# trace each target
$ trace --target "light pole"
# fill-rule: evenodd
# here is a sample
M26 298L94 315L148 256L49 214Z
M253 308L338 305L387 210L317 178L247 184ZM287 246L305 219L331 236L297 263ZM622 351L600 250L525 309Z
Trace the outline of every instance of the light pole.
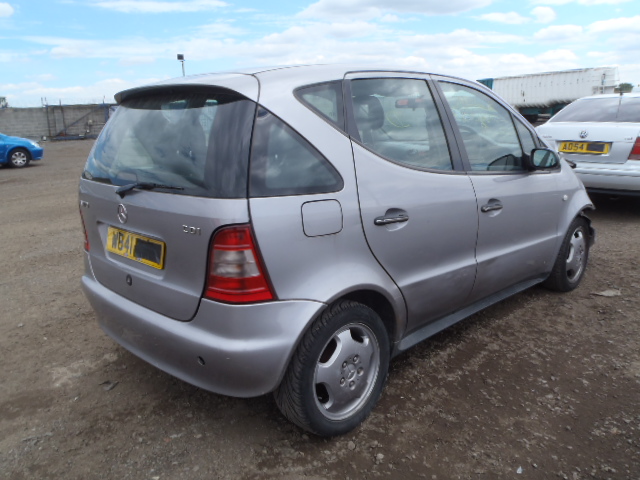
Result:
M181 62L182 66L182 73L183 77L185 76L185 72L184 61L185 61L184 56L183 54L177 54L177 60Z

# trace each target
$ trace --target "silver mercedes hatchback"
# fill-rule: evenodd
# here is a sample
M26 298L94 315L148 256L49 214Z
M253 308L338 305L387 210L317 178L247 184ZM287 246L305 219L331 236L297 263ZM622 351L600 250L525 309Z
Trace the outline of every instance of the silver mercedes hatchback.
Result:
M491 91L472 81L420 72L349 68L344 66L298 66L185 77L125 91L116 96L119 106L90 153L80 183L80 209L86 235L83 287L104 331L132 353L182 380L219 394L246 398L272 392L283 415L304 429L322 436L342 435L366 419L381 394L391 358L481 309L540 282L557 292L575 289L583 277L594 232L584 212L594 207L569 165L547 149L526 121Z

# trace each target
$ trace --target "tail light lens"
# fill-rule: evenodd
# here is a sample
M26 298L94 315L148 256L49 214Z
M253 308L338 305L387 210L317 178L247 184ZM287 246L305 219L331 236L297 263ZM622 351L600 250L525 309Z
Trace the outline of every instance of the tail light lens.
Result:
M204 296L209 299L234 303L248 303L273 300L275 297L262 264L250 229L248 225L223 228L215 234L211 247L207 283Z
M628 159L631 160L640 160L640 137L637 137Z
M84 241L84 250L88 252L89 250L90 252L90 245L88 237L88 235L84 219L82 214L82 210L80 208L80 216L85 240Z

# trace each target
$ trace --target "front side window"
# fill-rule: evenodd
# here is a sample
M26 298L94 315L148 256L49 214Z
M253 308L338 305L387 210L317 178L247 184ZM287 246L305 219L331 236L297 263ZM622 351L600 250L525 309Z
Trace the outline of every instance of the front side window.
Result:
M309 142L278 118L265 109L259 108L255 122L251 159L250 197L262 197L325 193L338 191L343 188L343 179L336 170Z
M519 171L524 170L523 161L523 151L509 111L487 95L476 90L462 85L446 82L439 82L455 119L462 137L472 171Z
M361 143L374 152L387 159L405 166L439 170L453 170L448 145L440 117L425 81L416 79L377 78L355 80L351 82L353 114Z
M527 127L523 125L519 120L515 120L516 127L519 135L524 152L528 155L530 155L532 150L536 148L535 141L533 135Z
M224 198L240 198L246 196L249 150L252 121L256 107L254 103L238 95L226 92L194 92L185 90L181 92L163 92L126 99L118 108L103 130L87 162L83 177L90 180L115 185L122 185L141 182L158 184L173 187L164 191L176 194Z

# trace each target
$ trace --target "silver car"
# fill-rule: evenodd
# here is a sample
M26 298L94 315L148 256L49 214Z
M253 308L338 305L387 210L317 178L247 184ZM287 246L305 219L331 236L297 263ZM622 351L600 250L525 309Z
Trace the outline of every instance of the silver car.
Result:
M620 195L640 195L640 93L630 93L622 95L597 95L580 99L569 105L543 125L537 128L540 135L551 147L559 152L568 160L576 164L575 172L590 192Z
M420 72L352 69L342 66L303 66L192 76L125 91L116 96L119 106L90 153L80 184L80 209L86 234L86 269L81 282L104 331L127 349L157 367L189 383L220 394L247 398L271 392L284 415L302 428L319 435L330 436L351 431L367 417L381 394L391 358L481 309L540 282L557 291L573 290L583 277L594 233L584 212L594 207L569 165L548 150L525 120L491 91L472 81Z

